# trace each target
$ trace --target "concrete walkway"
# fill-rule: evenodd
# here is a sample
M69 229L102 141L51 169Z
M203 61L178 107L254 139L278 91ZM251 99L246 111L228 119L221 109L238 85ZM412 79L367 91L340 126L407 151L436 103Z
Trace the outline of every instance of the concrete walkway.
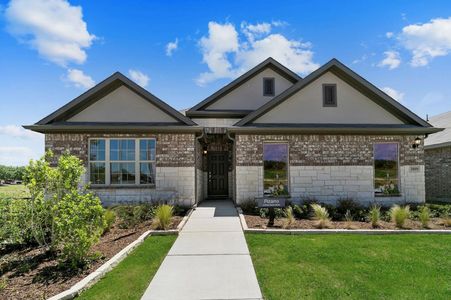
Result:
M170 250L142 298L146 300L162 299L166 300L181 299L263 299L260 290L237 212L230 201L216 201L204 201L192 214L176 241Z

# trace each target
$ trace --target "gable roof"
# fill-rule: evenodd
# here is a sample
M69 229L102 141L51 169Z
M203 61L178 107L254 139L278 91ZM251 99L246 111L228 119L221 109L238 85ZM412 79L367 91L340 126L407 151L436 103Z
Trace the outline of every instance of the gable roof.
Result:
M104 97L105 96L121 86L125 86L140 96L144 99L175 119L177 120L178 125L197 125L194 122L140 86L119 72L117 72L112 75L101 82L81 95L49 115L36 123L34 127L38 125L60 125L70 118ZM157 126L159 124L153 124Z
M431 117L429 122L434 126L445 128L442 132L435 133L428 136L425 140L425 148L430 149L443 147L447 147L451 146L451 111Z
M225 95L229 93L245 83L259 73L267 68L270 68L285 78L293 83L299 82L302 78L294 72L281 64L271 57L270 57L265 60L253 68L237 78L208 97L185 112L188 117L200 117L209 115L219 117L242 117L250 113L252 110L221 110L205 111L204 109L218 100Z
M366 80L343 64L336 59L333 59L297 83L269 101L258 109L252 112L234 125L237 126L249 126L252 122L292 96L293 95L327 72L331 71L336 75L372 100L387 110L405 123L422 127L433 127L428 123L395 100Z

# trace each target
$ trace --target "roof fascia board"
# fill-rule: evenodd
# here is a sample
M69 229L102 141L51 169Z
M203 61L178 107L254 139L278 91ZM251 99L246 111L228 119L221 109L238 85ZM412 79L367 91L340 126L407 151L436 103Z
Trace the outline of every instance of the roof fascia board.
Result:
M449 142L445 142L436 144L426 145L424 147L425 150L438 149L438 148L451 147L451 141Z
M135 125L137 124L129 125L57 125L47 124L45 125L27 125L23 126L23 128L42 133L72 132L173 132L177 133L186 132L202 132L203 128L199 126L173 125L158 126L142 125Z

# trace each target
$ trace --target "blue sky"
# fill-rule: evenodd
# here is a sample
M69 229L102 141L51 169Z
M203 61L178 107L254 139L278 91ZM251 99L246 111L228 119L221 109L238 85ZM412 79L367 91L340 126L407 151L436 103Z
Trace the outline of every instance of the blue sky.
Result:
M122 72L177 109L189 108L264 58L269 54L303 76L335 57L421 116L432 115L451 110L451 1L281 1L276 6L274 1L108 1L14 0L0 2L0 102L0 164L26 164L30 158L36 158L43 154L43 136L25 131L19 125L34 123L69 101L116 71Z

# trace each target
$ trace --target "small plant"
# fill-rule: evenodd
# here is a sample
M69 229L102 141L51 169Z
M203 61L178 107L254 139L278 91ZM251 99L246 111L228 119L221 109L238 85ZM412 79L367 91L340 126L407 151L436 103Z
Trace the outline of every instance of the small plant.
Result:
M311 209L312 207L314 219L318 221L317 226L319 228L325 228L329 226L330 225L330 221L329 214L326 208L318 204L311 204Z
M248 200L241 203L240 204L241 210L242 208L243 213L253 215L257 215L259 214L259 210L257 207L257 202L253 199L248 199Z
M352 225L353 218L352 214L350 210L347 210L345 214L344 218L346 222L346 226L345 224L346 229L352 229L356 228Z
M170 205L164 204L158 206L155 211L154 220L154 225L155 229L166 230L168 229L171 223L171 219L173 215L173 207Z
M291 228L293 225L295 221L293 209L291 206L289 206L284 210L285 212L286 219L283 225L284 228Z
M113 210L107 209L106 211L105 209L104 215L105 223L105 227L103 233L105 233L109 231L115 222L116 220L116 214Z
M442 218L443 219L443 223L445 227L451 227L451 216L447 214L444 214Z
M0 279L0 292L2 292L7 286L7 280L5 278L1 278L3 279Z
M371 207L368 214L368 218L373 228L377 228L379 225L380 218L381 216L380 207L375 205Z
M430 211L428 207L426 206L424 206L419 209L419 214L418 216L422 225L423 228L429 228L430 215Z
M390 214L392 222L394 222L398 228L403 228L406 220L409 218L410 214L410 207L407 205L403 207L402 207L398 205L394 205L390 210Z

